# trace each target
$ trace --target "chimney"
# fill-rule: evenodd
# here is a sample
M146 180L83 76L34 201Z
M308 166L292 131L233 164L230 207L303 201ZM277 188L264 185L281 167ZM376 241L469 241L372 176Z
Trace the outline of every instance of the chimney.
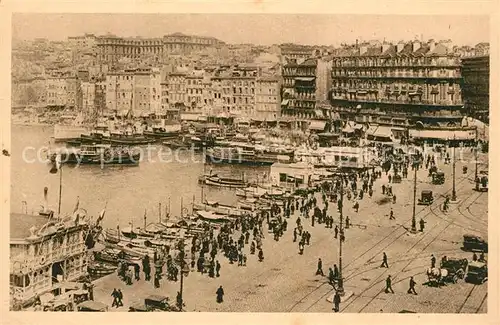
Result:
M416 52L419 48L420 50L421 45L419 41L417 40L412 43L413 48L413 52Z
M400 53L403 49L405 45L403 41L400 41L397 45L397 53Z

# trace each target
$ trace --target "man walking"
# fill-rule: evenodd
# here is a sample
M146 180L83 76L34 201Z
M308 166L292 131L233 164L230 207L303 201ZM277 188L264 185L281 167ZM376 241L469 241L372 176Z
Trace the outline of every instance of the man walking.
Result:
M407 293L410 294L418 295L417 294L415 290L415 288L416 282L414 280L413 275L410 279L409 284L409 289Z
M393 220L395 219L394 214L392 209L391 207L390 214L390 218L388 219Z
M319 275L324 276L324 274L322 268L322 262L321 258L318 259L317 268L316 275Z
M338 238L338 234L339 230L337 225L336 224L334 231L335 234L334 237L336 240Z
M435 268L436 260L435 256L432 254L431 257L431 268Z
M340 308L341 297L340 296L338 292L339 291L336 291L334 296L333 299L334 308L332 309L336 312L339 312Z
M387 256L385 252L383 252L383 261L380 267L384 267L388 268L389 267L388 265Z
M394 294L394 292L392 288L392 282L391 275L387 275L389 276L386 279L386 284L385 293L389 293L390 292Z
M223 301L224 291L222 286L221 286L217 289L216 294L217 297L216 298L217 303L222 303Z
M425 222L422 217L419 222L420 228L420 232L423 232L425 226Z

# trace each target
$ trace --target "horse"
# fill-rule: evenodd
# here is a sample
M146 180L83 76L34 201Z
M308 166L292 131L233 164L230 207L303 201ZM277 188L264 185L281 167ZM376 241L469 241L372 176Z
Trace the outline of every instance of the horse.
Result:
M430 284L436 284L436 286L440 287L443 283L443 279L448 275L448 271L446 269L434 268L428 268L426 272Z

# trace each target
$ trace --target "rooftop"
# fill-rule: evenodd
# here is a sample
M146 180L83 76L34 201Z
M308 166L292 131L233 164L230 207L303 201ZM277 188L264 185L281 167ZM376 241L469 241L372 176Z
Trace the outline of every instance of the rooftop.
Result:
M14 239L24 239L30 236L31 233L30 230L33 226L39 229L48 222L48 218L44 216L35 215L31 215L16 213L10 213L10 236L11 240Z

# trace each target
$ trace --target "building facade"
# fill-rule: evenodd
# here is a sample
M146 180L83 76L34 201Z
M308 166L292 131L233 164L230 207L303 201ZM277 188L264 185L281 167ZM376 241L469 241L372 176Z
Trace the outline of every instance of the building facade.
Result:
M10 237L10 282L11 304L18 307L28 304L42 294L53 291L68 281L74 281L87 274L87 252L85 244L85 232L88 227L85 223L74 220L61 221L56 219L50 220L44 216L37 216L18 214L11 214Z
M258 120L266 120L271 121L279 119L280 116L281 106L280 107L281 99L280 93L281 87L281 83L279 78L275 77L261 77L256 80L255 107L255 113L253 117Z
M165 56L172 53L186 54L204 49L208 47L215 46L224 43L219 40L211 37L206 37L186 35L179 33L175 33L170 35L166 35L162 38L124 38L111 35L101 36L97 37L96 42L98 50L98 60L101 62L107 62L114 66L121 58L138 59L146 57L151 57L158 62L162 61Z
M310 58L299 64L292 62L283 66L282 74L283 78L281 107L283 115L304 121L314 119L319 119L324 118L324 114L323 110L316 106L320 102L328 98L329 89L331 84L331 67L329 61L319 58Z
M490 62L489 54L483 50L481 50L475 55L462 58L462 69L461 71L463 79L463 97L466 114L489 124L489 76Z
M448 41L436 42L432 40L426 43L418 41L394 44L386 43L363 44L342 48L334 54L332 68L331 105L346 119L351 119L361 122L367 122L399 126L417 125L423 126L447 126L460 125L463 105L462 98L460 64L459 58L453 54L453 45Z

